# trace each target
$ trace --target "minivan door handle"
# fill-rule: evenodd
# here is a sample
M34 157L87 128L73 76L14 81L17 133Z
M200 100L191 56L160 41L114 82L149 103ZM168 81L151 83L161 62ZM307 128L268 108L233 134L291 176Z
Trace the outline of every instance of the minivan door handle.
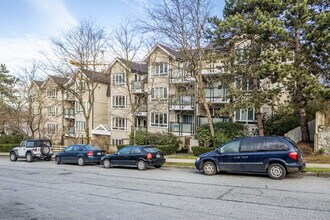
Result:
M235 159L240 159L240 156L235 156L237 157L232 157Z
M242 156L242 159L247 159L249 157L247 156Z

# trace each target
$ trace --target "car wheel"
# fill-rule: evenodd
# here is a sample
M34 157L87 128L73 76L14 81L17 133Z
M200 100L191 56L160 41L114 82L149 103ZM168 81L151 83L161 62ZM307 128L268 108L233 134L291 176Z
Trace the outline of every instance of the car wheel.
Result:
M112 165L109 159L105 159L103 162L104 169L105 168L111 168L112 166Z
M85 161L83 157L79 157L78 160L78 165L80 166L84 166L85 165Z
M11 152L10 155L10 160L12 161L16 161L17 159L16 153L15 152Z
M56 156L55 160L56 164L60 164L61 163L61 159L60 156Z
M163 166L159 165L155 165L155 168L161 168Z
M50 147L46 146L42 146L41 149L41 153L45 156L47 156L50 152Z
M267 171L268 171L268 175L273 179L277 179L278 180L283 179L286 175L286 170L283 165L282 165L278 163L272 163L274 164L270 164Z
M51 157L49 156L48 155L45 159L45 161L51 161Z
M142 171L145 170L146 170L147 167L146 166L145 162L143 160L139 160L137 163L137 168Z
M212 162L208 161L204 163L203 166L203 173L206 175L215 175L217 172L216 165Z
M33 157L31 153L27 153L26 155L26 159L28 162L32 162L34 158Z

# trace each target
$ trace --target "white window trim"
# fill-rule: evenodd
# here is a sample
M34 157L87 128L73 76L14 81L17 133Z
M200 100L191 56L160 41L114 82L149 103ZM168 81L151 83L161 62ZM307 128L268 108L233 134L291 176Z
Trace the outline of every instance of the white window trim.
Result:
M167 100L168 98L168 87L155 87L151 88L151 100ZM161 95L162 93L164 97L160 97ZM166 97L165 95L166 93Z
M152 127L167 128L168 126L168 113L156 112L150 112L150 127ZM162 122L164 123L158 123L160 122L156 123L155 121L156 115L158 115L158 119L161 114L163 118L163 122L164 121L164 117L166 114L166 123Z
M165 62L153 62L155 63L151 63L151 76L167 76L169 72L169 63Z
M46 94L47 98L51 99L58 98L58 91L54 88L47 88L46 90Z
M116 73L112 74L112 84L118 86L122 86L126 85L126 75L123 73Z
M58 124L54 123L47 123L46 128L47 135L48 134L56 134L58 130Z
M120 130L127 131L128 124L127 120L128 122L127 118L115 117L112 118L111 128L114 130ZM116 124L122 124L123 122L124 126L116 126Z
M84 121L75 121L75 130L78 131L85 131L86 126L86 122Z
M127 107L127 96L119 95L116 95L112 96L112 108L121 109L126 109ZM116 104L115 102L116 98L116 97L118 98L118 102L121 102ZM125 103L120 103L123 101Z
M242 122L254 122L256 121L255 112L255 108L252 108L253 112L253 119L251 120L248 119L248 115L249 109L247 108L243 108L238 110L240 111L239 115L239 119L237 121L237 114L235 110L235 121ZM242 119L242 111L246 111L247 113L247 119Z

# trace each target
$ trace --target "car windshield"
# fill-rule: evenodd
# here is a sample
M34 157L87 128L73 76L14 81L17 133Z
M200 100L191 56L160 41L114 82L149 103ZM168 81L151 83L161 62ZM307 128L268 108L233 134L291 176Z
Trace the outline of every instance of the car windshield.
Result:
M147 147L143 149L146 149L144 150L150 153L154 153L160 151L160 150L154 147Z
M49 140L38 140L37 142L36 140L35 146L37 147L46 146L44 145L48 146L51 146L51 144Z

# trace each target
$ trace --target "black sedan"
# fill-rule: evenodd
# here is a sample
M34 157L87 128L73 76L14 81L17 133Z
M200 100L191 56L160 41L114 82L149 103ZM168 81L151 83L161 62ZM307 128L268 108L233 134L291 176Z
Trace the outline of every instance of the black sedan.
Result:
M67 163L78 164L79 166L83 166L87 163L100 163L100 159L105 155L106 155L106 151L102 149L98 149L90 145L71 145L67 147L66 147L63 152L59 152L55 157L55 160L57 164L63 163Z
M126 146L118 151L117 153L109 155L103 156L101 159L101 164L106 168L110 168L116 166L125 166L136 167L140 170L145 170L147 167L152 166L159 168L164 164L166 160L163 153L155 147L151 146Z

